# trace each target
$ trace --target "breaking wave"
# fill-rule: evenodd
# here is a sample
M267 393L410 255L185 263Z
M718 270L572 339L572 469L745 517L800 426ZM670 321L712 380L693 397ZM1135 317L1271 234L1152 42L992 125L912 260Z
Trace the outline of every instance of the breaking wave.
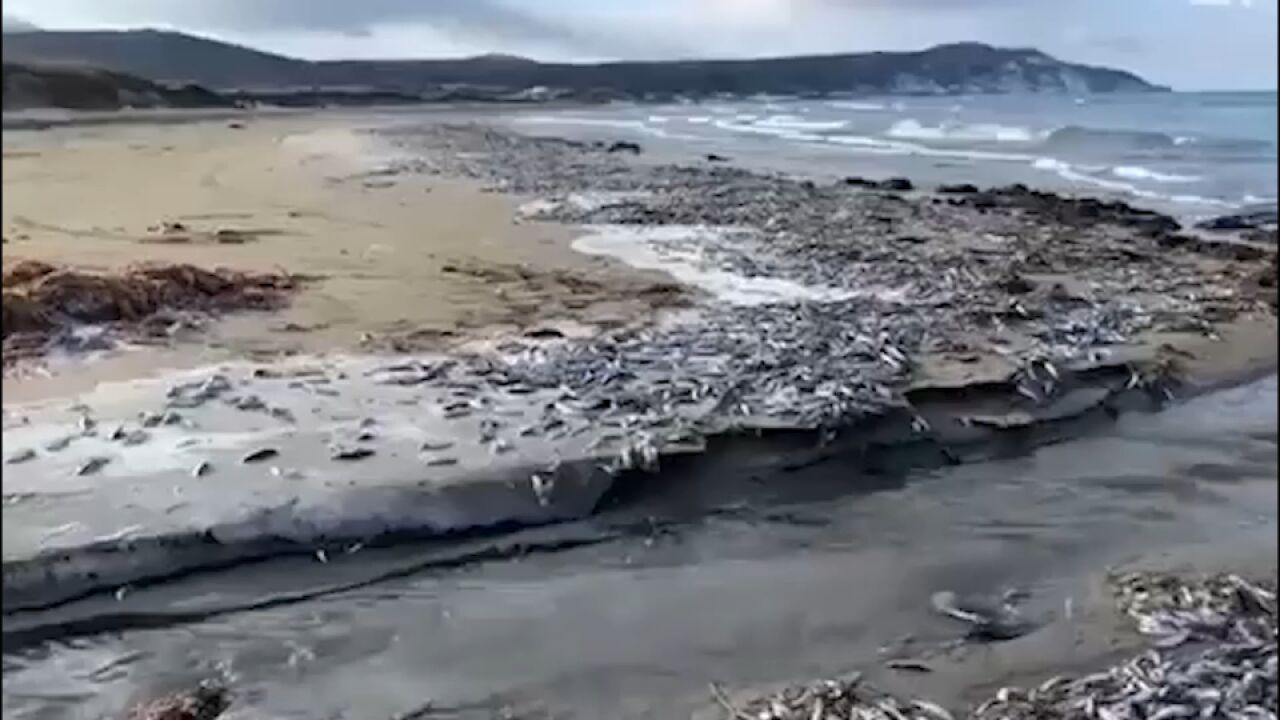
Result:
M1116 166L1110 171L1114 176L1130 180L1147 181L1162 183L1184 183L1197 182L1201 180L1199 176L1162 173L1138 166Z
M1045 148L1062 151L1083 150L1089 151L1164 150L1176 147L1179 139L1160 132L1135 130L1107 129L1099 129L1076 126L1067 126L1052 131L1044 141Z
M950 125L944 124L936 126L923 125L918 120L907 118L892 125L885 134L890 137L902 139L930 141L992 142L1030 143L1040 139L1040 134L1026 127L984 123L963 125Z

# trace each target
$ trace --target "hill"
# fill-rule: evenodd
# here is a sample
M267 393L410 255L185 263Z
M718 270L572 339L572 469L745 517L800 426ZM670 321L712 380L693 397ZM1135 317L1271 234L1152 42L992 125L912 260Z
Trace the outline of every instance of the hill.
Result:
M112 110L124 108L184 108L229 107L235 105L232 100L195 85L168 87L128 74L82 66L14 63L5 61L3 65L3 111L10 111L51 107L80 110Z
M893 93L926 94L1037 92L1095 93L1162 90L1125 71L1064 62L1036 50L999 48L977 43L943 45L917 52L891 52L738 60L698 60L580 64L539 62L510 56L491 55L455 60L306 61L174 32L143 30L112 32L26 32L6 36L3 51L5 61L67 61L104 67L160 81L191 82L214 88L239 90L340 87L413 94L434 94L463 87L503 94L548 87L553 95L636 98L701 97L719 94L774 94Z

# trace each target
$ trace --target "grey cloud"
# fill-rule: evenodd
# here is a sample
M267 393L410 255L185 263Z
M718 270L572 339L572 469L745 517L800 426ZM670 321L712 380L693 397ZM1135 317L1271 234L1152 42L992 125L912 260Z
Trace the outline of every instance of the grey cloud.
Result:
M528 43L559 47L575 52L612 54L641 51L679 51L668 42L653 38L611 37L599 28L582 27L569 20L551 17L532 9L531 2L521 6L501 0L221 0L200 2L185 0L180 4L165 0L133 0L133 6L143 5L178 22L192 26L253 33L292 31L337 33L354 36L368 35L375 27L402 24L420 24L478 41Z
M1132 35L1117 35L1111 36L1089 38L1086 42L1089 47L1121 54L1138 54L1144 52L1147 48L1146 43L1139 37Z

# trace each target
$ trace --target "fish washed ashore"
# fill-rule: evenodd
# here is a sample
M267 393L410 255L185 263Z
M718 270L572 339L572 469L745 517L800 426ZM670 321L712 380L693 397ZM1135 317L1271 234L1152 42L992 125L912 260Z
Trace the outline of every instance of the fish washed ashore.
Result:
M422 175L468 180L527 201L517 222L577 225L576 249L611 261L666 272L691 289L692 302L667 305L658 318L564 333L552 325L516 336L471 338L437 354L305 356L269 362L231 362L137 381L104 383L74 399L5 406L4 589L6 654L85 636L200 623L207 613L200 597L185 597L176 615L147 615L148 584L187 591L182 576L281 555L311 556L329 571L367 562L363 549L412 540L463 540L439 543L441 567L522 556L522 528L592 520L589 535L639 529L656 534L669 513L709 513L744 502L744 486L784 488L800 468L835 467L851 492L883 473L1008 457L1110 424L1124 411L1156 411L1201 393L1275 372L1275 228L1185 230L1176 219L1118 203L1039 192L1022 186L917 188L908 180L827 182L747 171L700 158L653 161L642 148L524 136L480 125L421 123L372 132L400 158L376 169L381 183ZM1120 605L1156 647L1109 672L1033 682L1034 690L1005 689L972 711L975 718L1274 717L1275 579L1244 573L1203 578L1125 575L1112 579ZM946 718L964 711L846 677L744 700L713 689L714 718ZM235 704L235 680L229 688L211 684L139 707L136 718L214 717ZM935 609L972 629L965 642L990 642L1022 630L937 594ZM568 532L554 543L588 542Z
M1119 203L1065 197L1022 188L917 190L906 180L877 183L854 178L832 185L714 165L653 163L606 145L522 136L484 126L433 123L383 129L374 135L404 158L378 170L385 177L421 173L480 181L486 188L529 197L524 218L580 224L586 249L626 260L641 252L704 292L700 304L648 325L608 329L583 337L521 337L437 356L301 359L287 363L230 365L132 384L104 384L69 408L57 403L6 407L5 613L276 554L333 552L373 542L487 532L583 517L622 501L650 482L689 482L720 473L774 473L832 458L864 470L954 463L1024 450L1108 420L1124 409L1153 409L1203 390L1269 373L1275 368L1275 247L1184 231L1174 219Z
M1056 675L1029 689L1005 687L967 712L958 715L927 699L895 697L864 684L860 675L788 688L737 706L716 686L711 689L727 720L954 720L956 716L982 720L1053 720L1057 718L1083 718L1105 720L1200 718L1275 718L1277 710L1277 611L1274 576L1256 585L1232 573L1200 578L1160 573L1132 572L1111 579L1119 610L1133 622L1152 647L1120 665L1080 677Z

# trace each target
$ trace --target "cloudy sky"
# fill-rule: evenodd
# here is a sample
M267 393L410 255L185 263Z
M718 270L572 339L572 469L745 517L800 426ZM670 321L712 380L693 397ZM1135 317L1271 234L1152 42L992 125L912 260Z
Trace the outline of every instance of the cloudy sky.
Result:
M551 60L588 60L621 58L726 57L875 50L917 49L941 42L973 40L1002 45L1034 46L1067 60L1122 67L1180 89L1276 89L1277 0L4 0L5 13L50 29L161 27L205 34L306 58L363 57L440 57L500 52Z

